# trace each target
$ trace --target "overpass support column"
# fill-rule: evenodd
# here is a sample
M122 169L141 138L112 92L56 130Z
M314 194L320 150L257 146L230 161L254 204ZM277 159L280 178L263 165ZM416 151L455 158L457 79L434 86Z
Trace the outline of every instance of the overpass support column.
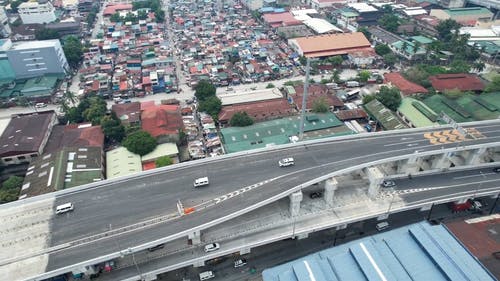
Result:
M196 231L189 234L188 235L188 239L190 239L192 243L192 245L197 245L201 244L201 235L200 231Z
M449 153L439 155L434 158L431 165L431 169L445 169L449 168L451 163L450 158L450 157L454 156L452 154L452 152L447 152Z
M380 184L382 183L384 176L382 172L378 168L374 167L370 167L366 169L366 173L368 176L370 184L369 186L368 193L369 197L375 197L378 193L380 188Z
M405 162L407 163L401 164L398 168L398 174L403 174L407 175L414 174L420 171L420 168L422 164L422 158L421 158L417 156L412 156Z
M141 281L152 281L157 280L157 275L155 274L144 274L141 276L143 276Z
M336 179L335 178L331 178L326 180L324 186L324 199L326 203L326 204L331 206L333 203L334 194L338 187L338 183Z
M291 217L295 217L295 216L299 215L300 209L300 203L302 200L303 199L303 195L301 191L300 191L290 194L289 199L290 197L290 213Z
M193 266L196 267L203 267L205 264L203 260L199 261L197 261L193 263Z
M480 148L470 152L466 160L466 164L469 165L476 165L483 162L484 158L485 154L486 156L487 149L486 147L482 147Z
M249 253L251 252L251 248L244 248L240 250L240 255L250 254Z

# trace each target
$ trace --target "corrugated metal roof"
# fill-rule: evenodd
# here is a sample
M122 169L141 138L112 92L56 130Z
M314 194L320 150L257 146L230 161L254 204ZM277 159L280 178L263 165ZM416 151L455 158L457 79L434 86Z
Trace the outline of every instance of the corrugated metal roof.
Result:
M263 275L263 281L270 281L353 280L430 280L434 281L457 280L496 280L455 238L443 225L431 226L426 221L358 240L322 251L276 267L264 270Z

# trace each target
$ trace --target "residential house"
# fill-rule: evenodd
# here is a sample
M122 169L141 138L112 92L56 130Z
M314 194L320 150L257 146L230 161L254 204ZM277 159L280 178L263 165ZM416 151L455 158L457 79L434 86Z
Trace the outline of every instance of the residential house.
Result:
M183 123L180 111L180 107L176 105L155 105L144 109L141 114L141 123L142 129L150 134L157 139L158 143L175 142L179 141L179 131L183 131Z
M121 121L122 124L127 125L140 125L141 107L141 106L140 102L130 102L132 103L114 104L113 104L111 109Z
M430 82L435 91L442 92L449 90L459 90L463 92L467 91L471 91L476 93L480 93L484 90L485 86L482 80L477 76L473 74L467 74L464 73L460 74L441 74L428 77Z
M385 73L384 76L386 83L387 83L399 89L400 90L402 95L405 96L410 96L420 94L427 94L428 90L423 87L422 86L407 80L407 79L403 77L400 73L396 73L395 72L391 73Z

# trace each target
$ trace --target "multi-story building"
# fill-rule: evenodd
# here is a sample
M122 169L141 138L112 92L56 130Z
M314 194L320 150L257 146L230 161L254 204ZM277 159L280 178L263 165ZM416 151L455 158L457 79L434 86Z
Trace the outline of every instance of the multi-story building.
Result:
M59 40L30 41L13 43L10 49L6 51L7 56L12 68L13 68L17 78L27 78L40 76L46 74L65 74L69 71L69 66Z
M11 30L9 24L8 18L6 14L5 8L4 6L0 6L0 35L4 37L4 38L9 36L11 32Z
M250 10L254 11L259 9L263 7L264 5L264 1L262 0L245 0L241 2L244 4L242 5L244 5Z
M21 18L22 22L26 24L37 23L41 24L45 23L49 23L55 21L56 19L55 13L55 9L49 1L45 0L40 0L37 2L24 2L20 4L18 8L18 12Z

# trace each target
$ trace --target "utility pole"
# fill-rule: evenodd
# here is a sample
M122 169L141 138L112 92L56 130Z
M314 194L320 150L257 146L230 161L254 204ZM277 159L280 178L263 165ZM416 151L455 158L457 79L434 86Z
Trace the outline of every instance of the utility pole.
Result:
M303 141L304 128L305 112L307 104L307 93L309 84L310 66L310 59L311 58L307 57L306 68L306 73L304 85L303 95L301 112L300 121L299 141Z

